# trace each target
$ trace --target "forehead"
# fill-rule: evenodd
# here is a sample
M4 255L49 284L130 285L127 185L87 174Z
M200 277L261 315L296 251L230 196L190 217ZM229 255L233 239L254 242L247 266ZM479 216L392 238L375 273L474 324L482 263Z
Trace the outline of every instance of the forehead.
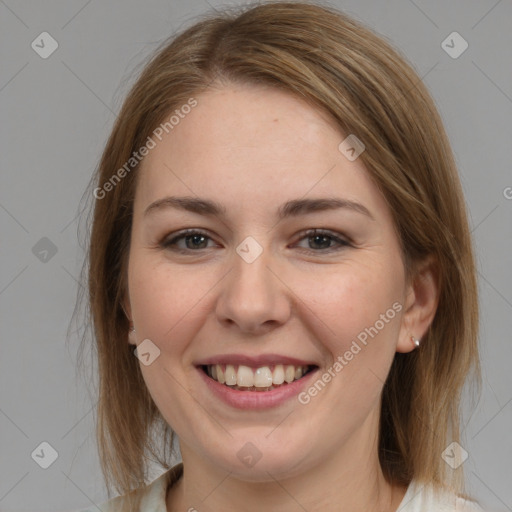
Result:
M210 90L196 97L197 105L186 114L182 113L177 124L161 136L162 141L155 139L156 145L143 160L136 199L136 210L141 208L160 197L177 193L189 195L212 196L227 205L239 209L246 205L263 204L311 195L342 195L347 198L365 200L374 204L374 208L386 208L360 159L350 162L337 148L346 136L328 115L286 92L267 88L234 85Z

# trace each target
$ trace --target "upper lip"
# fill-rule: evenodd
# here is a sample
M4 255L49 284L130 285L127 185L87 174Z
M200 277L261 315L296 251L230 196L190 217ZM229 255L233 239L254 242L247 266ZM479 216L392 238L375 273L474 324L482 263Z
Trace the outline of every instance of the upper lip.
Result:
M220 364L243 365L256 368L266 366L270 366L280 364L285 364L299 366L318 366L314 362L277 354L263 354L256 356L252 356L241 354L220 354L203 359L194 364L197 366Z

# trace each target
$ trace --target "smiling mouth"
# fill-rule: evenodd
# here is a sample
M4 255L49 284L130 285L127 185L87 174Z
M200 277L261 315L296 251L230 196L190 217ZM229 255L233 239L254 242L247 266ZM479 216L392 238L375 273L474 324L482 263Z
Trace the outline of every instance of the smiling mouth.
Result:
M229 388L242 391L269 391L289 384L304 377L306 375L318 367L314 365L305 366L303 365L287 365L279 364L254 368L243 365L215 364L213 365L201 365L200 368L207 376L219 383L229 387Z

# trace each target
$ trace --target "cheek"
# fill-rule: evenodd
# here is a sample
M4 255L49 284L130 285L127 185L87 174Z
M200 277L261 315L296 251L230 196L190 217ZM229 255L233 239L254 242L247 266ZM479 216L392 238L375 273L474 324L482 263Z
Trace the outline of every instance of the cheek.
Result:
M385 381L396 350L396 342L399 331L401 314L399 270L390 265L383 266L374 261L372 265L352 265L338 268L331 275L314 278L310 276L297 283L304 301L303 314L310 318L313 337L320 340L331 362L327 370L331 375L324 375L330 382L327 387L330 401L337 406L337 411L358 411L361 416L365 415L369 407L377 400ZM311 389L313 397L317 391Z
M181 336L176 336L178 330L195 325L191 320L191 315L201 296L204 292L202 288L208 289L205 283L201 285L191 272L180 272L179 268L172 268L164 263L152 264L149 258L135 256L130 263L129 278L130 299L134 313L134 320L139 337L149 338L153 341L162 349L168 350L169 347L163 345L163 341L173 339L179 342ZM176 344L168 344L172 347ZM186 322L181 321L186 318Z
M212 301L226 271L220 267L217 271L212 268L206 271L200 271L189 266L172 265L161 258L156 262L152 262L150 257L144 254L133 256L130 265L129 274L130 297L139 341L148 338L158 346L165 361L165 366L179 372L190 364L192 356L191 352L194 347L193 340L199 338L206 322L211 316L214 305Z
M393 273L388 269L384 270L381 266L376 265L372 268L360 265L353 265L344 267L339 267L333 272L322 275L311 274L296 281L297 288L297 294L302 300L306 309L310 309L310 316L318 319L320 325L335 339L332 343L341 349L367 327L372 325L379 320L381 314L386 312L399 297L399 288L389 277Z
M211 277L199 276L197 272L185 271L166 262L151 262L151 258L142 254L134 254L130 261L129 276L130 297L137 333L138 342L149 338L158 348L161 354L148 367L141 363L140 368L147 387L155 403L167 422L174 428L180 425L181 418L189 418L192 391L188 388L183 370L190 371L188 353L190 341L194 339L204 323L205 308L209 292L216 281Z

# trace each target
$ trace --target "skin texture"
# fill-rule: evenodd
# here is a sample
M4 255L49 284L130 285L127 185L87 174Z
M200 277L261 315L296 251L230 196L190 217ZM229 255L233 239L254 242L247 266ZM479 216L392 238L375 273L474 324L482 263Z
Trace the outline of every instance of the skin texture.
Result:
M264 506L274 511L396 510L406 490L386 483L378 461L377 443L381 391L395 353L415 350L410 334L420 339L434 317L438 293L433 266L427 261L414 281L407 283L391 215L384 198L371 180L360 158L350 162L337 148L345 137L327 116L285 92L255 86L224 84L197 96L198 105L153 148L143 162L136 191L125 308L136 329L127 342L135 345L148 338L160 349L160 356L149 366L140 365L145 381L158 408L179 437L185 472L183 478L167 494L167 510L262 510ZM193 363L200 359L226 353L258 354L277 353L313 361L320 367L319 377L350 348L357 335L372 325L397 301L402 308L306 406L292 398L278 407L261 411L239 410L222 403L208 391ZM364 204L374 218L346 209L315 212L278 221L276 209L290 199L341 197ZM208 198L224 205L226 216L208 216L167 208L143 215L149 204L169 195ZM263 253L250 264L238 255L235 248L249 235L262 246ZM204 231L207 239L180 240L166 249L158 244L185 227ZM253 467L245 467L236 454L250 440L263 456ZM329 230L349 245L312 238L303 232L313 228ZM189 249L185 255L171 248Z

